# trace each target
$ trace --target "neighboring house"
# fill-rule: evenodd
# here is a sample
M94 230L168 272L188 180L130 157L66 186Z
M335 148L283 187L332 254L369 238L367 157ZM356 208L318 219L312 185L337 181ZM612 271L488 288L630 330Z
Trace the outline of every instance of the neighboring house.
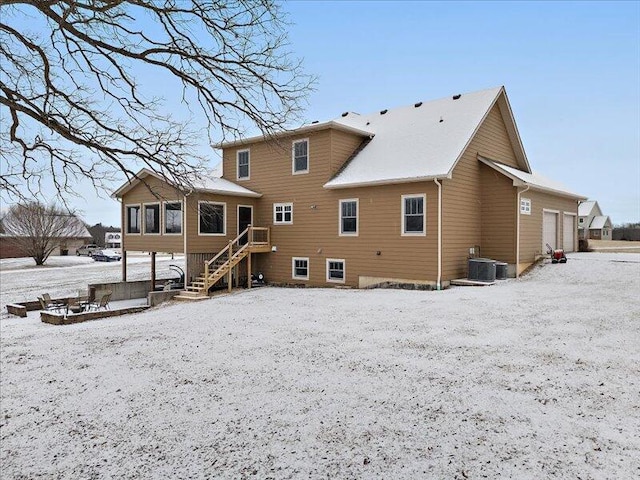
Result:
M603 215L597 201L586 201L579 204L578 212L578 231L580 239L593 239L612 240L612 224L609 216Z
M75 255L76 251L79 247L92 241L92 237L81 220L76 218L77 224L69 228L69 235L53 239L56 244L56 247L51 254L52 256L65 255ZM10 236L12 235L2 233L0 236L0 258L18 258L28 256L24 250L20 246L21 241L15 241L15 237Z
M105 232L105 237L104 244L106 248L113 249L120 249L122 244L121 239L121 232Z
M531 172L504 88L500 87L365 115L346 113L334 120L313 124L269 138L255 137L216 145L223 150L223 178L208 178L186 195L180 194L168 183L145 170L114 193L122 202L123 252L135 250L186 253L187 279L196 279L190 290L201 294L221 278L230 278L227 245L232 241L232 263L239 278L261 271L270 283L364 287L390 282L411 284L438 289L467 274L468 257L480 255L509 263L511 275L517 275L547 252L545 244L575 251L578 201L585 199L555 182ZM266 229L252 232L249 240L235 238L249 224Z

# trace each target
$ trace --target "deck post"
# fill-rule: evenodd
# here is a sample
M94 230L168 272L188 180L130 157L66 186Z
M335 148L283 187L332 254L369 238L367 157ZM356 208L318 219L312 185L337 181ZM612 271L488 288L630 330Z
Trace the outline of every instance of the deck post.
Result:
M227 281L228 285L228 291L231 292L232 290L232 265L231 267L233 253L232 251L233 241L229 240L229 256L228 263L229 261L228 268L228 277Z
M151 286L150 290L152 293L155 289L156 273L156 252L151 252Z
M122 252L122 257L121 259L122 263L121 268L122 266L122 281L125 282L127 281L127 251L123 249Z
M247 261L247 278L248 276L247 284L247 288L250 289L252 285L252 280L251 275L252 277L251 262L251 258L252 256L251 249L248 254Z

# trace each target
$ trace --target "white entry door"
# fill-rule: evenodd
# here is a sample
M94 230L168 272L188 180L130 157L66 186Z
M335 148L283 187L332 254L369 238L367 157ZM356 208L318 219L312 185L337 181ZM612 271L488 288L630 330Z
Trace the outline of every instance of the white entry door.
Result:
M558 214L553 212L546 212L546 210L543 214L543 252L547 251L546 244L550 245L553 249L557 249L557 234Z
M563 249L567 252L573 252L575 243L575 216L566 214L564 214L563 219Z

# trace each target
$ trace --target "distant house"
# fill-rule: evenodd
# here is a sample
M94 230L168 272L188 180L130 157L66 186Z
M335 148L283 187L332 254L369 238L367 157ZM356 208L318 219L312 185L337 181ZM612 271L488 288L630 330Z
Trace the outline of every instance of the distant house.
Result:
M587 201L580 203L578 210L578 234L580 239L593 239L612 240L612 224L609 216L604 216L597 202L598 201Z
M92 241L92 236L79 218L75 218L76 224L68 226L69 234L52 239L56 244L56 248L52 251L51 255L55 256L62 255L75 255L76 251L79 247ZM0 233L0 258L17 258L27 256L26 252L20 247L20 241L15 241L16 237L10 235L5 233Z
M223 178L207 178L185 195L147 169L113 193L122 203L123 258L130 251L185 252L189 289L201 297L216 282L260 272L272 283L317 286L343 285L361 288L380 284L401 283L439 289L447 286L452 279L466 277L468 257L480 255L508 263L511 276L517 275L546 253L546 244L572 251L576 250L578 201L586 199L556 182L533 173L528 162L504 88L500 87L363 115L348 112L335 119L311 124L267 138L261 136L222 143Z
M116 232L105 232L105 238L104 243L106 248L115 249L121 249L121 231Z

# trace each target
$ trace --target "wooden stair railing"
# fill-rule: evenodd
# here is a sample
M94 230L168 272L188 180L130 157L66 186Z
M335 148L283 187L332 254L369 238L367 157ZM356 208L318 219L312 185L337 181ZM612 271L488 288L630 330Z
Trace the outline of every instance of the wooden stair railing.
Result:
M204 275L199 277L186 287L186 293L195 296L202 297L206 296L209 289L212 286L226 275L228 275L227 281L229 290L231 290L232 284L232 269L251 253L258 252L266 252L270 251L270 229L267 227L256 227L248 226L245 230L240 233L234 240L230 240L228 244L222 249L210 260L204 263ZM245 244L241 245L240 242L245 235L247 240ZM251 281L249 273L249 282Z

